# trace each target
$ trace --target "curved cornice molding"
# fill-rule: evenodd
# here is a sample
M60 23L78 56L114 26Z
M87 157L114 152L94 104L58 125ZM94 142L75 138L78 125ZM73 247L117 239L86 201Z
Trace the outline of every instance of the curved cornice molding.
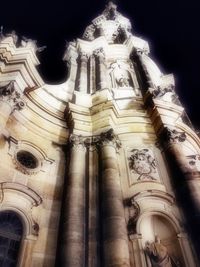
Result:
M16 183L8 182L4 182L0 183L0 189L3 193L6 190L12 190L16 191L20 194L22 194L26 195L26 197L28 196L32 204L32 206L38 206L42 203L42 199L35 191L28 187L24 185Z

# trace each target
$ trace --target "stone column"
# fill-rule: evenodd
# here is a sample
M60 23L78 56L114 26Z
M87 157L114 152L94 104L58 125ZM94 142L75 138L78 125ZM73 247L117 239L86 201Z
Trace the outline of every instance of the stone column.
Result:
M79 71L80 71L79 76L78 87L78 91L82 92L83 93L87 93L88 81L88 69L87 65L88 61L88 55L86 53L82 52L80 52L79 61L80 66Z
M142 73L144 77L145 82L146 80L147 87L154 88L155 87L150 76L147 68L145 64L144 59L145 51L141 50L138 50L136 53L137 60ZM146 88L146 89L147 90L149 88Z
M62 250L60 265L58 266L67 267L84 267L85 255L84 247L85 243L85 180L86 150L83 139L81 136L72 135L70 138L71 146L70 162L69 166L66 193L65 200L65 205L63 211L63 232L61 233L62 237L62 243L60 246L61 252Z
M91 145L88 150L88 181L88 200L87 198L88 204L88 241L87 258L88 258L86 262L87 263L85 267L99 267L98 252L99 227L98 223L99 219L98 198L98 189L99 191L98 184L98 155L96 147L97 146Z
M9 117L14 110L20 110L25 107L25 103L22 99L22 95L18 92L16 91L13 80L5 86L0 88L0 124L1 128L4 128L9 118Z
M97 74L97 88L98 90L105 89L107 86L107 76L105 62L105 54L103 48L99 48L94 51L94 54L96 58Z
M172 182L175 188L177 195L179 203L183 208L185 213L190 233L196 248L198 256L200 252L200 172L196 168L193 163L193 167L189 165L187 155L186 156L182 147L182 143L186 141L186 134L183 132L179 132L174 129L170 129L166 127L163 131L160 137L164 145L165 153L171 172L172 176Z
M102 234L102 244L103 262L102 266L107 267L130 267L128 241L127 229L125 221L124 209L123 204L118 165L117 160L117 154L116 149L120 144L116 137L113 133L113 130L109 130L108 132L101 134L100 141L102 170L101 183L100 187L101 187L100 195L101 197L101 202Z

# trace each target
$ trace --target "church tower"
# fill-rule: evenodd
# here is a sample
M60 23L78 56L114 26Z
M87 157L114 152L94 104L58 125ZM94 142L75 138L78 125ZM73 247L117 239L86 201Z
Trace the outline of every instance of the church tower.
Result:
M68 44L63 58L68 66L68 77L64 83L55 85L45 83L37 70L39 48L34 40L25 38L19 39L15 32L8 34L1 33L0 40L0 151L1 155L0 168L0 267L14 266L23 267L137 267L198 267L200 246L200 142L176 93L174 78L172 74L163 74L149 55L149 47L148 42L136 36L129 20L120 13L113 2L109 2L101 15L94 19L84 32L83 36Z

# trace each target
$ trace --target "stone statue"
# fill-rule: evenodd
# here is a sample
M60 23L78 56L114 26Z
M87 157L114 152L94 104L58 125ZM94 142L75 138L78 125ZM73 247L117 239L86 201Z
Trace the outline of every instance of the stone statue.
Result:
M18 37L15 31L14 30L10 33L6 35L9 37L12 37L14 44L17 45L18 39Z
M150 243L149 241L146 242L145 249L146 255L149 257L150 261L152 267L181 267L179 263L174 261L169 255L168 252L167 248L163 245L162 245L159 237L157 235L155 238L155 242Z
M123 65L118 62L111 64L111 68L113 69L113 73L115 81L118 87L128 87L132 86L130 84L130 75L128 71L124 68L121 66Z

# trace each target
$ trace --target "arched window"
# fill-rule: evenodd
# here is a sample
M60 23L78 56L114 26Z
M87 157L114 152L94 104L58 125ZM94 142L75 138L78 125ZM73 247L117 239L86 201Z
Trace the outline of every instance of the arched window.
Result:
M0 212L0 267L15 267L17 264L20 246L23 234L23 227L22 223L20 219L14 212L10 211L2 211L4 212Z

